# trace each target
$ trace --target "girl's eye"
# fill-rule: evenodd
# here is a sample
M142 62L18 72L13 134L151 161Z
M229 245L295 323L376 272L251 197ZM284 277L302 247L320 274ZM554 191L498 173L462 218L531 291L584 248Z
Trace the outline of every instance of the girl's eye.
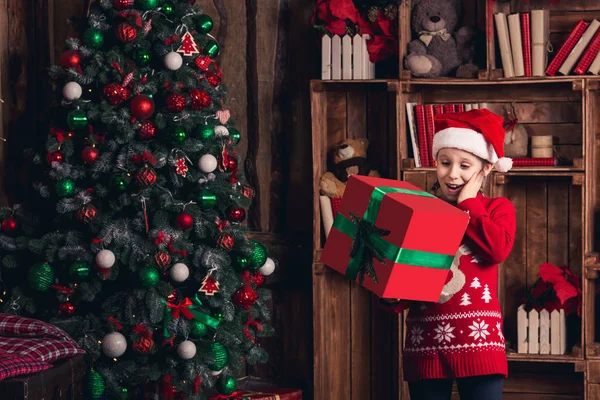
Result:
M448 166L451 164L447 161L442 161L442 165L444 166Z
M461 168L466 169L470 168L470 165L463 164L462 163Z

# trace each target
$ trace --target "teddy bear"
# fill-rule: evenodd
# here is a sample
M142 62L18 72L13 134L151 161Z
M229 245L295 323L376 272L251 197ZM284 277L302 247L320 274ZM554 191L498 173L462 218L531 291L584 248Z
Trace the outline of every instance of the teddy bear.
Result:
M319 186L321 194L333 199L337 199L343 196L348 178L351 174L366 175L376 177L380 176L376 170L371 169L366 157L369 144L368 139L345 139L334 146L332 153L333 159L333 167L332 171L326 173L321 177Z
M479 38L476 31L470 27L464 26L457 30L457 26L461 15L461 0L413 0L411 26L419 36L408 44L408 52L405 62L406 68L410 70L413 76L422 77L438 77L455 76L461 78L476 78L479 68L473 63L476 55L476 44Z

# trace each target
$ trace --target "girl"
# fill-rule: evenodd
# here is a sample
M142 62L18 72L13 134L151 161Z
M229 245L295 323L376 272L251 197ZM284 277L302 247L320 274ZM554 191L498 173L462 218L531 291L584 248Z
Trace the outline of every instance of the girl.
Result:
M435 121L436 134L433 139L433 156L436 161L437 184L432 189L440 198L467 212L470 218L464 239L456 255L446 284L437 303L407 301L383 302L389 310L400 312L410 306L406 322L407 333L403 356L404 379L408 381L411 400L450 400L454 380L456 380L461 400L498 400L502 398L502 382L508 371L500 308L497 296L498 264L505 260L512 248L516 227L515 209L507 198L488 198L481 193L482 184L494 167L502 173L512 168L512 160L503 157L504 128L502 119L485 108L465 112L437 115ZM444 229L442 224L436 229Z

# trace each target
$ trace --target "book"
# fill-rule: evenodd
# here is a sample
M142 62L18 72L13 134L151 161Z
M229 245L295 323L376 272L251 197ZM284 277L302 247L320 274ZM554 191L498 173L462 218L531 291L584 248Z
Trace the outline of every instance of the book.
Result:
M513 62L514 76L519 77L525 75L523 55L523 51L521 33L521 22L519 13L515 13L507 16L510 37L511 49Z
M531 10L531 36L532 68L532 76L545 76L545 71L548 59L549 33L549 10L545 9L540 10Z
M588 47L586 49L578 63L573 72L576 74L581 75L585 74L598 54L600 50L600 29L596 31L596 32Z
M433 142L433 137L435 132L434 119L434 105L425 105L425 114L426 134L428 154L428 167L432 167L435 165L435 161L433 158L432 150Z
M550 76L554 76L567 58L579 40L590 24L590 23L583 20L579 20L577 24L569 34L567 38L554 58L550 63L546 69L546 75Z
M524 157L519 158L512 158L513 163L513 167L522 167L543 166L557 166L557 159L552 157L542 158Z
M429 149L427 139L426 127L425 112L425 106L422 104L417 104L415 107L415 113L417 124L417 139L419 147L420 161L422 167L429 167Z
M498 13L494 15L497 34L501 57L503 68L504 77L510 78L515 76L509 34L507 26L507 18L506 14L502 13Z
M417 125L415 117L414 108L417 103L407 103L406 106L407 119L408 123L412 147L414 161L417 168L422 167L420 154L419 149L419 144L417 138Z
M528 77L532 77L532 65L531 42L531 37L530 14L528 13L520 13L521 25L521 33L523 56L524 72L524 76Z
M570 53L558 71L559 72L564 75L568 75L575 64L590 42L600 26L600 22L594 18L589 25L575 45Z

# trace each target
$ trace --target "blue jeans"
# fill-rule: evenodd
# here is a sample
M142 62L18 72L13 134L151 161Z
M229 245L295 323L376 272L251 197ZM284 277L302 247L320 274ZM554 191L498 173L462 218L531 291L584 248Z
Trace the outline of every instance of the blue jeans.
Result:
M503 376L499 375L483 375L456 379L459 394L461 400L502 400L502 392ZM453 379L427 379L409 383L410 400L450 400L452 392Z

